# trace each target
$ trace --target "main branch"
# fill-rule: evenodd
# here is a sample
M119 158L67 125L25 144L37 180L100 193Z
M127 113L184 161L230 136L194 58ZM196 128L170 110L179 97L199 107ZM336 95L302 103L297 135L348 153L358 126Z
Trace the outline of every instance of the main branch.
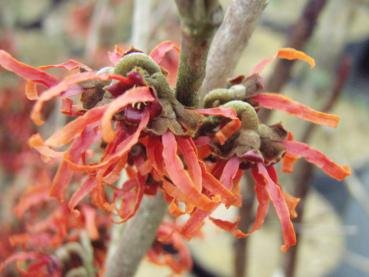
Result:
M200 91L200 98L203 99L207 92L215 88L222 87L226 84L226 79L233 71L242 52L246 46L249 39L255 27L255 25L266 5L267 0L233 0L228 9L227 9L224 21L215 35L209 53L206 68L205 78Z
M120 247L118 247L114 255L107 261L106 270L106 277L130 277L134 276L142 259L151 246L156 235L156 231L161 223L166 211L167 206L163 196L159 193L154 197L148 197L144 198L138 211L134 218L130 219L126 224L123 234L118 243Z
M177 7L181 18L182 34L181 51L179 71L176 88L176 97L181 103L187 106L194 106L197 100L197 91L199 90L205 74L205 69L208 52L214 33L221 23L223 16L222 10L217 0L176 0Z

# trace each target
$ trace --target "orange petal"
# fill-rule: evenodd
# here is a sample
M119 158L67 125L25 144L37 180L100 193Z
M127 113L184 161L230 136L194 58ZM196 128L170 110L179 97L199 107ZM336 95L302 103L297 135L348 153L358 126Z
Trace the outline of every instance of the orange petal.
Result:
M315 60L311 57L302 51L297 50L293 48L282 48L277 52L276 56L283 59L292 60L300 60L304 61L309 64L311 68L315 67Z
M79 136L80 136L83 131L88 125L98 121L99 121L108 107L109 106L106 105L102 106L96 107L88 111L83 115L70 122L61 129L56 132L50 137L46 140L45 144L51 147L57 148L65 145L69 143L74 139Z
M278 216L281 225L284 242L284 244L281 249L284 253L292 246L296 244L296 236L294 230L293 225L290 219L290 215L288 207L284 199L280 186L273 181L264 165L260 163L257 164L257 169L255 168L252 169L252 174L254 178L257 182L263 182L266 190L272 202Z
M34 100L38 99L38 95L37 86L36 82L29 80L27 80L25 87L25 94L28 100Z
M290 60L302 60L306 62L310 65L311 68L315 67L315 60L311 57L303 52L292 48L281 48L274 56L264 59L253 68L250 74L251 75L255 74L259 74L263 71L265 67L271 63L277 58L285 59Z
M57 79L51 75L41 70L23 63L17 60L8 53L0 49L0 65L7 70L13 72L26 80L30 80L44 85L47 87L51 87L57 83Z
M284 111L293 115L299 118L312 122L316 124L324 125L332 127L336 127L339 121L339 117L335 115L325 113L317 111L311 108L280 94L272 93L260 93L250 98L264 108Z
M287 153L288 153L297 157L303 157L307 161L322 169L326 174L335 179L341 181L347 176L351 175L351 171L350 167L344 165L342 166L335 163L326 156L321 152L301 142L295 141L290 141L286 140L282 142L286 149Z
M121 110L126 106L138 102L151 102L155 100L149 88L147 87L134 87L115 99L109 104L108 108L104 114L101 123L102 135L103 139L107 142L111 142L114 138L116 134L112 127L112 119L114 115Z
M192 181L188 173L184 169L183 164L181 160L177 154L177 143L175 137L172 133L168 132L162 136L163 152L162 154L167 174L175 186L176 186L185 194L186 194L193 204L203 210L207 211L212 209L216 205L215 201L210 199L205 195L198 191Z

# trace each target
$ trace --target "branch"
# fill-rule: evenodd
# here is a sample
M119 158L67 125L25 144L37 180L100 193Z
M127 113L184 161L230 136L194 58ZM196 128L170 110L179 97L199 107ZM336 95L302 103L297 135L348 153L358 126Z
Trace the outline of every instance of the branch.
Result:
M122 237L120 238L116 252L107 262L106 269L106 277L129 277L134 276L141 261L151 246L155 238L157 230L167 210L167 206L162 194L158 193L156 196L144 198L136 215L126 223Z
M150 37L150 34L152 30L151 21L152 16L151 16L153 4L153 0L134 0L134 10L132 28L132 35L131 40L132 46L145 52L147 52L149 44L148 41Z
M253 216L253 207L255 200L255 193L253 189L254 187L254 182L249 172L246 172L245 177L247 181L245 186L242 192L242 205L239 209L240 223L240 229L247 232L252 224ZM249 239L247 236L246 238L236 239L234 241L234 277L244 277L248 276L247 267L248 269L248 245Z
M286 45L287 47L291 47L300 50L302 50L310 39L316 26L317 21L319 16L324 8L327 0L308 0L303 10L301 15L298 20L293 27L290 35L287 40ZM274 69L272 74L268 80L266 86L265 85L267 91L280 92L283 87L288 81L290 78L294 62L295 61L279 60L276 65ZM266 121L270 118L272 111L266 110L260 114L261 120Z
M222 87L226 84L226 79L233 71L242 52L246 46L249 39L255 27L256 23L260 16L266 5L267 0L233 0L226 12L225 18L221 26L215 35L215 36L210 49L207 61L205 78L200 90L200 99L202 100L211 89Z
M197 100L197 93L204 78L207 55L215 31L220 25L223 15L222 9L217 0L176 0L178 11L181 18L182 33L181 52L179 70L176 88L176 97L181 103L187 106L194 106Z

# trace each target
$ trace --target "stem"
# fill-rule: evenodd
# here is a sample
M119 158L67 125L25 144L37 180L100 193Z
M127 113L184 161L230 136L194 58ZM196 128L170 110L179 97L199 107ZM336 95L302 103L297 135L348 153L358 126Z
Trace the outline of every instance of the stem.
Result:
M303 10L301 15L298 20L295 24L288 38L286 43L287 47L291 47L300 50L302 50L310 39L315 29L318 18L325 6L327 0L309 0L306 4ZM266 86L266 91L280 92L283 87L288 81L290 79L294 61L279 60L276 65L274 69L272 74L268 80ZM268 110L264 110L260 115L261 120L265 122L271 117L272 111Z
M301 199L296 209L298 216L294 223L302 227L302 224L306 199L311 187L311 181L314 175L314 168L312 164L302 161L298 168L296 169L294 177L295 189L295 196ZM344 86L349 76L351 69L351 58L347 56L342 59L342 60L337 73L335 82L330 96L322 109L323 112L329 112L334 107L338 100ZM295 247L291 248L286 257L285 262L285 277L293 277L295 274L297 262L299 246L301 244L297 244ZM308 142L311 138L315 130L315 124L309 124L304 130L301 141ZM297 241L299 241L301 234L301 230L297 230L296 235Z
M224 87L226 83L226 78L232 74L242 52L246 46L249 39L255 27L256 23L260 16L266 5L267 0L233 0L228 9L227 9L224 21L215 35L209 53L207 61L205 78L200 90L200 99L201 101L210 90L217 88Z
M246 173L245 176L247 180L246 186L242 193L242 205L239 210L240 220L240 229L246 232L252 224L253 214L253 206L255 198L255 194L253 190L253 181L249 173ZM239 239L235 239L234 244L234 277L247 277L248 259L248 244L249 240L247 236L246 238Z
M141 261L152 244L155 238L157 230L167 210L167 206L162 194L158 193L156 196L144 198L137 213L134 218L127 222L122 235L118 243L118 247L115 254L107 261L106 270L106 277L129 277L134 276Z
M176 88L176 97L181 103L187 106L194 106L197 101L197 91L199 90L205 74L206 61L210 45L215 31L220 25L223 15L221 7L217 0L176 0L178 11L181 18L182 35L180 61L178 77Z

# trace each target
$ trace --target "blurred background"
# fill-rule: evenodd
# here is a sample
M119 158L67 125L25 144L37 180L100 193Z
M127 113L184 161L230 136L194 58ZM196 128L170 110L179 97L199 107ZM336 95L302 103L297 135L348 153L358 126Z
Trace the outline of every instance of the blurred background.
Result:
M190 244L195 262L194 271L187 276L233 276L240 264L247 267L247 276L289 276L291 270L295 269L295 276L369 276L369 37L369 0L270 0L260 21L233 75L247 74L261 59L272 56L280 47L297 47L315 58L317 65L313 71L303 64L275 63L268 67L264 74L266 90L273 91L277 90L317 109L323 109L341 116L341 123L336 129L321 127L314 129L309 125L280 113L274 113L268 118L271 123L282 121L287 129L294 130L296 138L307 141L337 162L351 165L354 173L342 183L336 182L301 162L293 176L283 174L281 182L289 192L303 198L302 219L296 221L296 230L300 237L298 243L298 253L283 254L278 250L281 243L279 223L275 214L271 212L264 227L245 241L237 242L229 235L210 224L206 225L203 239L194 239ZM116 43L128 49L132 41L140 41L135 47L147 51L163 40L180 41L180 26L174 1L162 0L0 0L0 48L8 51L24 62L34 65L56 64L73 57L96 69L108 64L107 51L111 51ZM27 118L32 104L24 96L18 79L0 69L0 225L7 226L14 220L12 213L14 203L32 175L30 168L41 170L43 166L34 162L36 154L27 148L27 139L36 129ZM144 263L139 272L139 276L169 276L169 270ZM218 210L217 213L234 218L240 212L244 218L252 221L252 215L235 210ZM7 245L0 245L0 260L5 258ZM1 241L7 240L6 227L0 229ZM142 11L138 15L134 8L139 6ZM51 133L47 125L43 133ZM252 201L245 199L246 203L252 207ZM230 1L223 0L225 9ZM138 34L145 34L140 38L134 37ZM64 118L56 118L55 122Z

